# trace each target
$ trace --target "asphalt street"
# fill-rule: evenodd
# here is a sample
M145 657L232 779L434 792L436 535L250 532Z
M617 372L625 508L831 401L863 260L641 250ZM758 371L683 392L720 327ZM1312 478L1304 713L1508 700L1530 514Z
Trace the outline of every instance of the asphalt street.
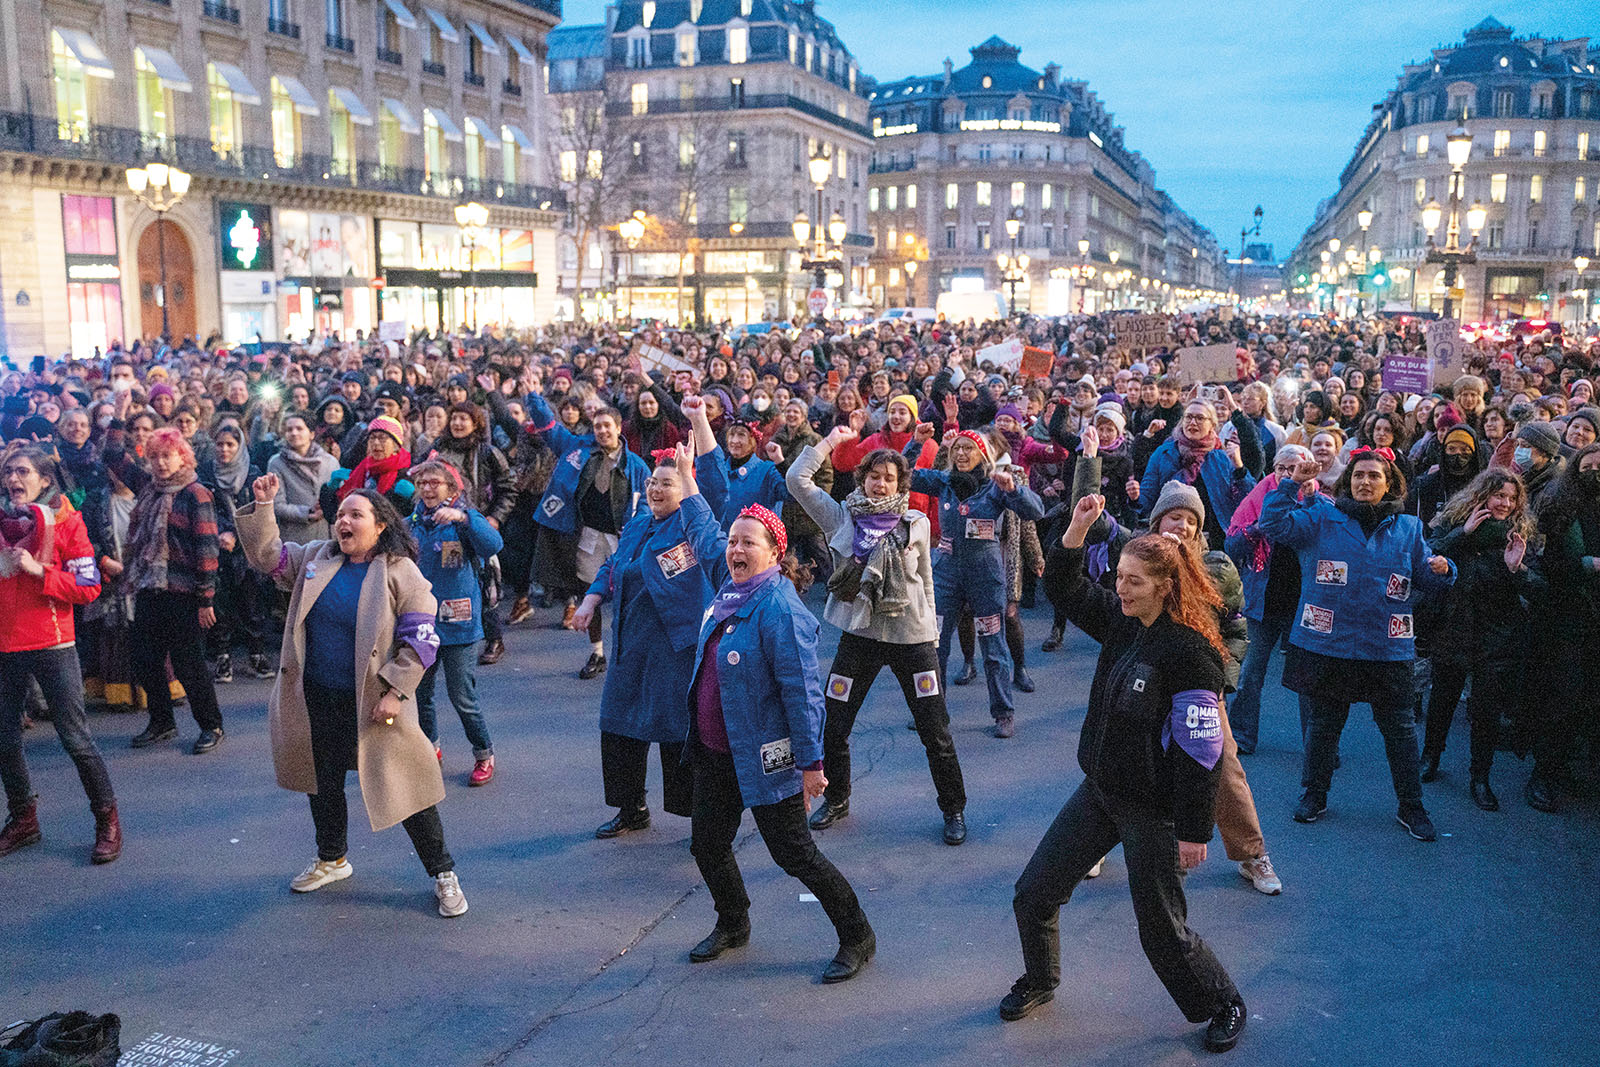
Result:
M945 847L923 753L890 675L881 676L856 726L853 814L818 840L859 892L879 938L879 956L853 983L823 987L816 979L837 945L821 908L773 864L746 817L738 853L753 902L751 945L708 965L690 965L686 951L713 926L714 912L688 851L688 821L658 813L652 829L607 842L591 834L612 812L601 803L597 714L600 684L575 678L588 650L583 637L552 628L553 611L510 629L506 659L480 671L480 692L497 748L498 776L486 789L467 788L472 755L456 720L443 710L448 799L440 810L471 912L444 921L403 830L369 833L351 776L353 878L311 895L292 895L287 884L316 854L306 800L274 786L266 733L264 680L221 686L228 738L212 756L188 755L195 728L180 708L181 742L135 753L126 747L143 716L93 714L120 801L128 844L117 864L91 868L92 821L74 771L45 724L26 738L46 839L0 862L0 1022L78 1007L122 1016L124 1048L157 1048L140 1061L274 1065L807 1064L1189 1064L1209 1058L1142 958L1119 853L1062 913L1064 979L1055 1002L1021 1023L1001 1024L995 1005L1022 970L1010 905L1012 885L1055 812L1082 778L1074 755L1096 648L1074 633L1061 653L1039 653L1049 617L1030 611L1027 644L1038 693L1020 696L1016 738L991 738L982 683L952 690L951 708L969 795L967 845ZM1399 827L1380 738L1364 710L1352 715L1327 817L1310 827L1290 821L1299 779L1298 715L1273 670L1260 750L1245 763L1285 893L1272 899L1252 891L1214 839L1209 860L1188 878L1190 919L1229 969L1248 1002L1251 1022L1229 1062L1244 1064L1592 1064L1600 1061L1599 801L1572 801L1551 817L1520 802L1529 767L1502 753L1494 779L1504 810L1482 814L1467 798L1465 714L1459 714L1441 781L1424 788L1442 840L1418 844ZM221 1050L162 1060L186 1041ZM659 806L659 771L651 767L652 806Z

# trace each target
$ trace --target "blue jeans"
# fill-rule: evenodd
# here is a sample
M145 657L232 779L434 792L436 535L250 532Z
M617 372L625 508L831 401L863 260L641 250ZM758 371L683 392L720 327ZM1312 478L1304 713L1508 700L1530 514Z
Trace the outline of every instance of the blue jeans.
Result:
M92 738L85 710L81 673L74 645L61 648L0 653L0 773L10 811L20 811L32 801L31 782L23 752L21 721L30 677L39 683L51 711L51 722L65 751L72 758L92 808L98 810L115 805L115 798L104 762Z
M475 667L482 641L465 644L444 645L440 647L434 664L427 669L416 691L419 724L424 732L437 747L439 739L434 698L437 678L442 665L447 693L459 717L477 760L490 758L494 753L484 717L479 709L476 691Z
M1003 607L999 614L987 617L998 629L992 633L979 632L977 639L983 657L992 717L997 721L1013 717L1015 707L1012 690L1013 663L1005 639ZM941 688L944 688L951 645L959 620L961 604L955 604L949 612L943 615L938 650Z
M1249 646L1241 666L1238 687L1228 708L1228 713L1236 741L1242 754L1253 753L1258 743L1261 697L1271 656L1280 643L1292 620L1285 617L1260 621L1247 619Z

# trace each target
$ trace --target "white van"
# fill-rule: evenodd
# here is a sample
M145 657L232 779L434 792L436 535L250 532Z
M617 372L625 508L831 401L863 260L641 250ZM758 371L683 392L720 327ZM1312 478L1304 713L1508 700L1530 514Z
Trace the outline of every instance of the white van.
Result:
M992 290L966 292L946 292L938 295L936 310L938 315L953 323L958 323L970 320L980 323L1006 319L1007 315L1007 306L1004 298L1000 292Z

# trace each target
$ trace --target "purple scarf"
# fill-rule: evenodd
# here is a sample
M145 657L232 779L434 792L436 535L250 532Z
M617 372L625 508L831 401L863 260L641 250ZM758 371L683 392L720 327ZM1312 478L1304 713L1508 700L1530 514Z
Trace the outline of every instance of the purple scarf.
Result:
M854 533L852 545L852 556L859 561L865 561L876 544L902 520L903 514L895 512L886 512L881 514L873 514L861 515L854 518Z
M1119 530L1119 525L1113 516L1106 515L1107 525L1107 532L1104 539L1086 547L1085 558L1087 573L1091 581L1098 583L1110 568L1110 549L1112 541Z
M715 596L711 609L713 621L719 623L742 608L758 593L766 586L782 577L781 571L777 564L743 582L729 581L725 583Z

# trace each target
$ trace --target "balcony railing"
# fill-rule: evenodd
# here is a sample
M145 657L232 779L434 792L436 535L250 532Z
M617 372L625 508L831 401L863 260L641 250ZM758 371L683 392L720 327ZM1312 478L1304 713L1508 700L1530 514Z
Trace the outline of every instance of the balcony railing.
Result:
M269 16L267 24L269 32L278 35L298 41L301 37L301 26L297 23Z
M468 71L464 73L464 81L467 85L479 88L483 88L486 83L485 75Z
M418 168L381 167L373 161L344 161L305 153L288 160L278 159L271 147L247 146L219 152L207 138L173 137L163 141L123 127L91 126L84 131L60 126L54 118L0 111L0 152L24 152L52 158L82 160L122 167L141 166L150 162L166 162L202 177L260 180L296 185L357 187L361 189L449 199L471 196L484 202L545 210L565 210L565 195L555 188L452 177L430 179Z
M447 71L443 62L437 62L429 60L424 60L421 65L424 73L443 77Z
M841 116L835 111L827 109L796 96L783 94L750 94L744 98L742 105L724 96L698 97L687 100L679 99L649 100L647 114L679 114L701 112L720 112L784 108L795 110L864 137L870 137L870 132L866 126ZM607 115L627 118L635 114L631 100L607 104Z
M520 84L507 78L502 85L502 92L506 95L520 98L522 94L522 89Z
M219 0L202 0L202 14L208 17L236 25L240 24L240 13L239 9Z
M403 65L403 55L401 52L378 46L376 50L376 58L381 62L397 66Z
M914 170L916 166L916 160L900 160L874 161L869 166L869 174L891 173Z
M355 46L354 39L332 32L326 32L325 37L325 43L328 48L348 54L353 54Z

